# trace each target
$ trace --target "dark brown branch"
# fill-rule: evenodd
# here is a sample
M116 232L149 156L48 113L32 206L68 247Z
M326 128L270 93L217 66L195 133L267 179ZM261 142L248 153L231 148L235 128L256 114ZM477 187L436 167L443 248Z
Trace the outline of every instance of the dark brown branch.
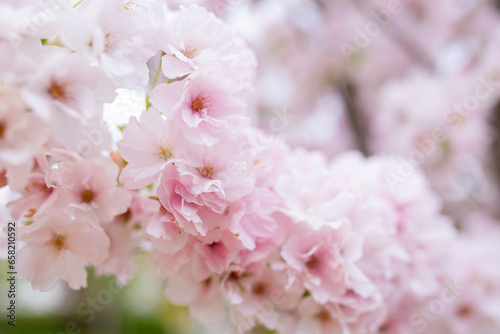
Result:
M494 176L496 180L497 185L497 189L500 189L500 102L499 100L492 109L491 114L491 122L490 122L492 130L492 140L490 149L491 155L491 167L494 173Z
M356 98L356 92L354 86L347 80L340 82L339 89L344 102L346 111L353 134L357 142L357 147L365 156L369 155L367 144L367 130L365 126L361 111L358 105Z

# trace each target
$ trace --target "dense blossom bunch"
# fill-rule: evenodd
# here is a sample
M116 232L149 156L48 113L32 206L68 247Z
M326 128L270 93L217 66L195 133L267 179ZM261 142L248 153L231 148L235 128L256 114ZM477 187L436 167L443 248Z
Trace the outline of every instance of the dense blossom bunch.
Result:
M440 142L440 155L421 171L415 166L402 183L401 160L388 155L365 158L358 152L344 152L329 160L323 152L295 148L256 125L249 104L256 77L257 61L254 52L218 17L200 5L176 6L160 1L109 1L85 0L71 5L59 2L43 24L20 25L20 17L40 15L27 1L1 3L0 58L0 185L9 187L7 210L1 210L2 221L17 220L20 243L18 270L37 290L48 291L63 279L73 290L87 286L86 266L94 266L98 275L113 275L124 284L134 273L134 254L140 251L152 252L152 262L168 281L165 296L173 303L189 306L192 317L209 326L230 319L232 332L243 333L259 325L283 334L296 333L444 333L445 328L453 333L489 333L498 327L500 316L494 306L500 291L497 269L480 268L478 258L498 256L493 234L487 236L491 222L485 216L468 216L467 233L456 230L452 218L442 215L443 200L431 190L424 172L433 181L449 171L445 167L465 161L471 156L485 156L474 147L483 144L486 136L471 142L455 134ZM372 118L377 125L371 149L387 154L427 145L426 138L414 124L427 124L432 118L431 131L443 125L443 120L421 111L426 108L446 108L446 99L422 102L421 80L428 89L452 90L462 82L415 76L415 83L385 83L374 105L388 112ZM119 141L103 118L105 104L113 102L118 88L143 92L145 106L121 129ZM337 105L340 92L328 88L317 95L315 118L321 123L330 104ZM343 76L339 59L328 60L322 58L308 74ZM327 156L352 146L353 137L342 136L346 115L338 114L338 141ZM328 29L299 27L305 33L326 37L340 33L333 24ZM464 132L485 128L483 113L472 116ZM201 3L221 16L228 7L219 1ZM433 37L432 52L447 38L445 30ZM257 91L270 89L277 73L271 73L267 83L259 81ZM460 154L448 156L451 143L468 148ZM431 313L436 302L453 304L443 311ZM297 107L309 110L303 94L296 95ZM302 57L288 44L292 65ZM264 110L276 102L264 92ZM302 123L294 144L301 143L301 132L311 125ZM449 181L434 186L441 194L449 188ZM326 1L324 16L336 16ZM484 228L472 228L474 218L484 222ZM321 80L300 88L314 91ZM296 82L304 82L307 76L300 71ZM290 87L282 96L289 99L294 90ZM315 57L328 53L326 44ZM398 141L383 135L397 133ZM366 102L375 99L366 92ZM345 10L355 17L353 7Z

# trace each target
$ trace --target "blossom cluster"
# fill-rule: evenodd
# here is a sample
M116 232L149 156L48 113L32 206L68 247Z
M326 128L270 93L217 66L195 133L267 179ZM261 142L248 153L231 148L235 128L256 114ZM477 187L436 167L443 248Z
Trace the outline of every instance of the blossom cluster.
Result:
M138 251L152 252L151 261L168 283L164 294L173 303L188 306L192 316L207 326L230 320L232 333L244 333L259 325L283 334L328 333L442 333L445 328L457 333L468 333L480 321L484 334L500 325L493 303L500 290L495 270L477 270L476 277L462 267L462 259L473 267L478 258L495 255L494 241L480 247L488 232L479 229L464 235L455 228L453 219L443 214L443 202L417 167L405 183L394 188L387 176L399 172L400 160L382 154L367 158L356 152L344 152L329 160L324 152L293 148L288 142L270 135L256 125L249 102L256 85L257 58L254 52L224 21L201 5L175 6L164 1L111 1L85 0L72 4L59 2L46 16L43 24L21 18L41 16L27 1L1 3L0 45L0 186L9 188L7 211L1 210L2 221L17 220L20 243L18 271L36 290L49 291L62 279L73 289L87 287L87 267L94 266L98 275L113 275L124 284L134 275L134 256ZM117 141L112 126L103 121L105 106L115 100L117 89L140 90L145 96L142 110L124 126ZM466 278L467 291L450 301L456 304L446 312L428 314L427 309L457 277ZM388 84L379 105L397 97ZM385 143L381 136L372 146L405 145L406 141ZM379 117L380 130L393 127L389 118ZM223 8L207 0L206 8ZM491 225L487 217L472 217ZM393 103L387 102L386 110L397 109Z

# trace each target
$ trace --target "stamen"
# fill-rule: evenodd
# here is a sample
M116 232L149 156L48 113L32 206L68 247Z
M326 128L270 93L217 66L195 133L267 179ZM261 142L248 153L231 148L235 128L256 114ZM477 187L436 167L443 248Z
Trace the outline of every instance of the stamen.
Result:
M320 263L320 261L314 256L313 256L306 262L306 266L310 269L314 269L318 267Z
M254 294L259 295L263 295L265 292L265 287L264 283L260 282L253 286L252 291Z
M158 147L157 155L162 159L164 160L168 160L172 155L171 150L168 148L170 147L159 146L161 147Z
M466 305L463 305L458 309L457 314L461 317L465 317L469 316L472 312L472 311L470 307Z
M47 89L47 93L54 99L60 101L66 101L68 98L66 87L54 81L52 81L49 88Z
M192 104L191 107L192 111L197 112L199 112L198 113L207 108L207 105L205 101L205 97L200 93L196 98L192 100Z
M88 189L86 189L86 190L82 192L81 197L82 201L86 203L88 203L92 202L94 195L92 191Z
M113 49L114 46L113 39L110 33L108 32L106 32L105 37L105 49L108 50L109 50Z
M214 168L212 167L208 167L206 166L202 169L201 169L200 173L202 177L211 179L212 178L214 173Z
M172 148L173 148L171 144L169 144L170 138L166 138L161 142L155 144L156 150L157 150L155 154L156 155L161 159L166 161L167 160L172 157L173 153Z
M184 48L186 49L182 51L182 53L183 55L190 59L193 59L195 55L194 54L196 53L197 49L193 49L189 50L188 48Z
M65 241L65 237L63 236L57 236L51 240L50 243L51 246L58 251L61 251L62 249L66 249Z
M27 218L32 218L36 213L36 209L32 208L31 207L25 215L23 216Z
M130 1L128 2L124 5L124 9L129 10L133 8L134 6L137 7L138 7L138 4L134 3L136 2Z
M330 314L325 310L323 310L319 313L318 313L316 317L320 319L320 321L325 322L329 321L331 318Z

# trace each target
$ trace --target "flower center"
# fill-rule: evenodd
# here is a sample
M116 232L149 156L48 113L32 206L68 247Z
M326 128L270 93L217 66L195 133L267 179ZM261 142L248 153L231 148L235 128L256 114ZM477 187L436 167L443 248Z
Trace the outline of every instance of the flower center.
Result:
M457 312L460 317L465 317L469 316L472 312L470 307L466 305L462 305L458 310Z
M32 218L36 213L36 209L32 208L31 207L25 215L23 216L27 218Z
M258 283L252 287L252 292L257 295L263 295L265 292L265 285L261 282L259 283Z
M205 97L201 94L200 93L197 97L192 100L192 103L191 108L193 112L195 112L199 113L208 107L206 101Z
M318 259L314 256L312 256L306 263L307 268L312 270L318 267L320 263L319 259Z
M66 249L65 241L65 237L64 236L60 236L58 235L53 238L50 243L52 247L58 251L61 251L62 249Z
M229 281L238 282L240 278L241 274L241 273L233 271L229 274L228 279Z
M322 322L328 322L331 318L330 314L325 310L322 310L321 312L317 314L317 318Z
M54 81L52 81L50 86L47 90L47 93L54 99L60 101L66 101L68 98L66 87Z
M202 283L204 287L204 288L208 288L210 286L211 282L211 277L210 277L206 279L202 282Z
M197 49L193 49L185 48L182 52L183 55L190 59L193 59L195 56L195 52L196 54Z
M136 3L132 1L128 1L124 6L124 9L129 10L135 6L136 7L138 7L138 3L137 5Z
M215 252L220 246L221 245L220 242L214 242L210 244L208 244L208 246L210 250Z
M172 154L169 148L166 148L162 146L161 145L158 149L157 154L160 158L164 160L168 160L172 155Z
M92 191L88 189L85 189L81 194L81 198L83 202L88 203L92 202L94 195Z
M156 150L155 156L156 155L161 159L166 161L167 160L173 156L172 145L168 142L170 142L170 138L164 138L162 141L155 144Z
M212 167L208 167L206 166L202 169L201 169L200 173L202 177L211 179L213 177L214 173L214 168Z
M5 125L4 123L0 123L0 138L1 140L4 136L5 130Z

